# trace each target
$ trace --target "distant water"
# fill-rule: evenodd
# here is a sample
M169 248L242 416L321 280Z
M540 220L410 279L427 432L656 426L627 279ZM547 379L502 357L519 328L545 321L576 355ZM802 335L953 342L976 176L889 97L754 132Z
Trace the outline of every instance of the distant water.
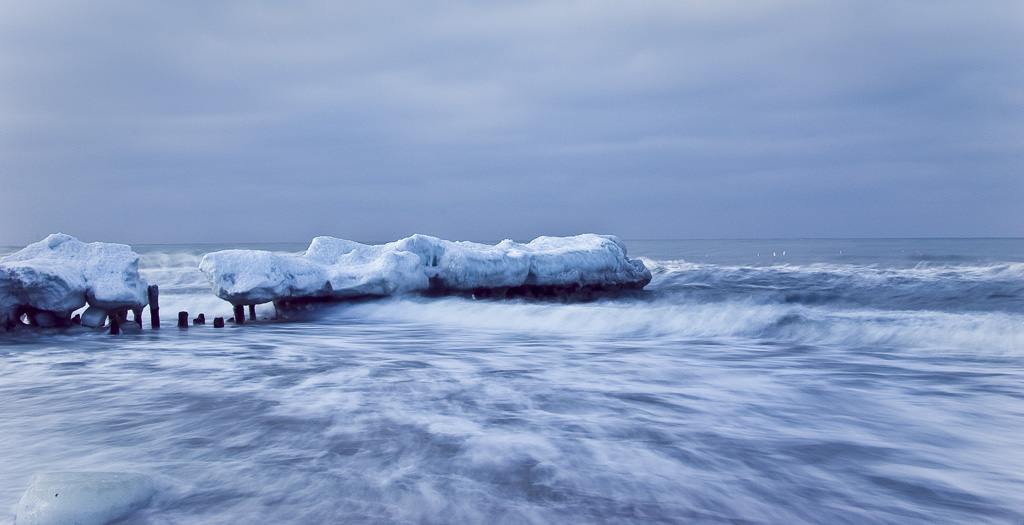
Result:
M342 305L322 310L299 322L174 329L177 310L227 316L231 306L213 296L196 266L203 254L226 246L137 246L145 278L160 286L164 329L112 336L82 330L0 334L0 522L12 523L18 499L38 471L142 471L157 480L157 497L126 523L1024 523L1024 239L921 240L627 241L631 256L644 259L655 279L642 296L584 304L566 304L406 298ZM304 244L249 247L300 252Z

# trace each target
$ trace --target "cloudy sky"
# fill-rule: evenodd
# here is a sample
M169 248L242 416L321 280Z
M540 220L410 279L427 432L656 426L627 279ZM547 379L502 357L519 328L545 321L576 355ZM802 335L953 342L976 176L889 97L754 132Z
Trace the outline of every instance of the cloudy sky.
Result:
M0 6L0 245L23 245L57 230L90 240L136 243L306 241L318 234L381 242L419 232L454 239L492 240L587 232L612 233L628 239L673 238L1024 236L1024 2L998 0L810 1L410 1L180 2L5 0Z

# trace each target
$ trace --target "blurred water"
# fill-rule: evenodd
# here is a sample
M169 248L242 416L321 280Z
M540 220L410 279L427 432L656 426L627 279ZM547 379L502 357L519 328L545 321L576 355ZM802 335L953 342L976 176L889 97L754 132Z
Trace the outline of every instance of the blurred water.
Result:
M317 523L342 521L396 523L1021 523L1024 516L1024 240L846 241L658 241L626 243L654 271L655 281L640 296L582 304L562 304L407 298L342 305L319 311L301 322L173 328L177 310L230 316L230 305L213 297L195 266L203 253L222 247L139 247L143 276L160 286L164 329L111 336L84 330L0 333L0 522L13 522L16 503L36 472L69 470L145 472L156 479L159 491L150 505L127 518L129 523ZM276 250L301 251L303 246L278 246Z

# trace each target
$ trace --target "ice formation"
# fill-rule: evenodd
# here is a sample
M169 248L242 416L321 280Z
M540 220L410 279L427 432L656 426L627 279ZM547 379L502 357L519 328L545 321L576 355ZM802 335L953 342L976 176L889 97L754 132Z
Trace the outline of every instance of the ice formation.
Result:
M381 245L370 245L329 237L316 237L303 255L247 250L227 250L206 254L199 266L217 295L235 305L273 303L287 306L288 302L386 296L407 293L463 293L492 297L568 297L585 299L602 292L641 288L651 281L651 273L640 261L627 258L625 245L615 236L587 234L570 237L540 237L526 244L506 240L494 246L462 241L455 242L418 234L401 240Z
M18 503L16 525L62 525L67 524L90 525L101 525L123 517L133 509L143 506L154 494L154 485L150 477L143 474L133 473L75 472L36 474L32 484Z
M140 311L147 303L147 283L140 276L138 270L139 257L128 245L105 243L84 243L71 236L59 233L50 235L44 239L8 256L0 258L0 326L10 327L23 315L27 315L31 323L46 326L68 324L71 312L88 304L91 311L88 317L102 322L108 314L129 310Z

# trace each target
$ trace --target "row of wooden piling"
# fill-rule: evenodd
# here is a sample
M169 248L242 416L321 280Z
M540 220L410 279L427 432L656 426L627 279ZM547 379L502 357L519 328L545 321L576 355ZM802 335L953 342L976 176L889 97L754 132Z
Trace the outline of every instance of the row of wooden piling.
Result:
M159 313L159 285L150 285L147 290L150 311L151 325L152 329L159 329L161 325ZM234 305L235 316L228 320L238 324L244 324L246 319L245 310L245 305ZM113 314L110 318L110 332L113 336L121 333L119 317ZM189 313L181 310L178 314L177 327L187 329L189 325ZM206 324L205 314L201 313L195 318L190 322L193 326ZM221 317L214 317L213 322L213 328L225 328L225 319ZM255 305L251 303L248 307L249 319L256 320ZM136 321L141 328L142 322L141 317L136 311Z

